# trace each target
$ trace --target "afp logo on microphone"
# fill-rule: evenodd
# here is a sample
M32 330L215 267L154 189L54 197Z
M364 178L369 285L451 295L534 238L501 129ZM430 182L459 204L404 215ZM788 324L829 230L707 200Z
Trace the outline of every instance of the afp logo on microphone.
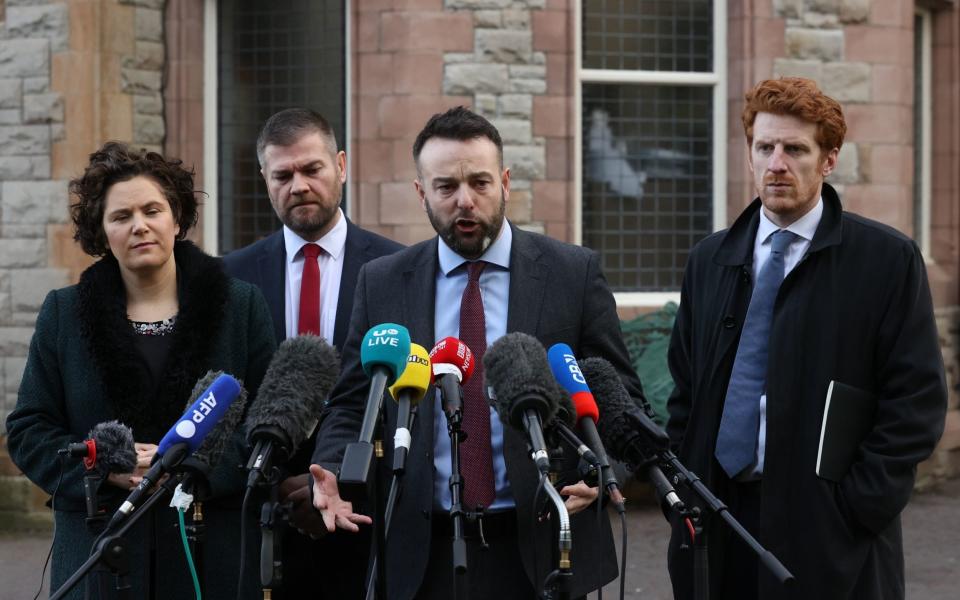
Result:
M206 396L201 398L190 415L190 419L184 419L177 423L175 429L177 434L184 439L191 439L196 433L197 429L197 425L201 424L217 405L217 401L212 390Z

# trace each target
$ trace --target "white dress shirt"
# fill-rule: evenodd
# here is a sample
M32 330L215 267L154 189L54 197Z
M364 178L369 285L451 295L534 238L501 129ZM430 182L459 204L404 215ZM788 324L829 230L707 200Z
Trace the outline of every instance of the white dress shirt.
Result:
M315 242L323 250L318 257L320 273L320 335L332 346L345 249L347 230L346 218L338 208L339 216L337 224L325 235ZM283 230L286 254L285 303L285 329L287 338L296 337L298 331L299 309L304 258L302 251L303 246L309 243L284 225Z

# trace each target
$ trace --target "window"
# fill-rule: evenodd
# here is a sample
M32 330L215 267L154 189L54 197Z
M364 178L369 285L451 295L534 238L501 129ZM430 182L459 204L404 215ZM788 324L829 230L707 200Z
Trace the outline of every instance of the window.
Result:
M206 30L207 41L216 45L206 51L215 55L215 67L208 67L207 78L216 81L216 88L207 87L207 122L215 123L216 130L206 134L216 140L216 151L206 163L217 168L206 180L216 182L216 194L211 198L216 205L214 235L217 241L216 251L225 253L248 244L278 229L280 224L273 211L261 176L255 150L255 142L261 126L270 115L284 108L303 106L317 110L330 121L342 150L345 144L346 102L345 2L341 0L294 0L279 3L256 0L219 1L207 2L207 21L216 24L215 31ZM209 114L211 104L216 114Z
M914 23L914 136L914 174L913 197L914 239L920 247L925 257L930 258L930 214L932 178L931 170L932 150L931 137L932 133L931 120L932 109L931 90L932 15L930 11L921 9L915 14Z
M725 225L725 142L726 104L723 66L725 59L725 2L713 0L590 0L580 2L578 113L581 119L578 130L580 213L576 226L578 241L600 253L604 271L621 304L656 304L677 296L690 247L715 229Z

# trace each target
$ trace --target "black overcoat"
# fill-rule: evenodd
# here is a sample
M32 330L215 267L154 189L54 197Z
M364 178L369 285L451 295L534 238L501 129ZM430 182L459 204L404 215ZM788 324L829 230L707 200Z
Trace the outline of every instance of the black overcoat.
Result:
M759 531L751 532L795 574L798 583L791 592L783 591L761 565L760 599L896 599L905 596L900 515L911 494L917 465L932 453L945 425L946 393L943 365L923 258L914 242L892 228L843 211L837 193L826 183L823 188L824 213L807 254L784 280L776 301L770 336L766 410L767 426ZM751 292L753 246L759 220L760 200L756 199L729 229L709 236L693 249L685 275L680 306L669 351L669 365L677 387L669 402L669 433L682 461L699 475L723 499L731 483L713 456L726 389ZM831 379L872 392L879 400L873 427L860 446L854 464L839 484L816 477L815 468L825 397ZM678 548L683 531L675 523L668 561L677 599L692 598L691 555ZM715 518L709 525L710 546L716 549L727 528ZM720 551L710 553L713 588L724 565Z

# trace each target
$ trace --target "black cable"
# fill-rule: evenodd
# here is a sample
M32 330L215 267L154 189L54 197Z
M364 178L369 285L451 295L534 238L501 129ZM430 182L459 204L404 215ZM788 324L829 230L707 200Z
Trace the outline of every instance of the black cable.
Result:
M65 455L59 455L60 469L57 482L51 496L51 509L54 517L53 521L54 523L53 538L41 572L40 584L33 600L38 600L41 593L48 566L51 558L56 536L56 516L55 499L61 483L65 468Z
M621 577L620 582L620 600L624 600L625 594L625 589L627 546L627 525L625 512L620 512L621 525L622 529Z
M249 502L251 497L252 487L247 487L242 503L241 510L240 553L240 560L237 584L237 599L241 599L242 588L245 564L245 559L246 535L249 516L248 514Z
M598 532L602 530L603 523L602 520L604 515L603 504L604 491L602 472L602 467L596 468L597 478L597 485L599 492L597 503L597 518ZM603 585L601 584L597 591L597 600L602 600L602 591Z

